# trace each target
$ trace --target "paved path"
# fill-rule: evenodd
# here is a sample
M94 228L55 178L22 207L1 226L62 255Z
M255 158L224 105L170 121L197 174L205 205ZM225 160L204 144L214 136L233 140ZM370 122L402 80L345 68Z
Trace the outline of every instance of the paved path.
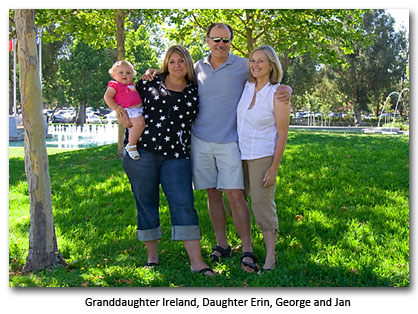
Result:
M290 129L298 129L314 131L318 131L341 132L359 133L376 134L380 134L403 135L409 135L409 131L402 131L398 128L393 128L387 127L383 128L371 127L352 127L330 126L310 126L290 125Z

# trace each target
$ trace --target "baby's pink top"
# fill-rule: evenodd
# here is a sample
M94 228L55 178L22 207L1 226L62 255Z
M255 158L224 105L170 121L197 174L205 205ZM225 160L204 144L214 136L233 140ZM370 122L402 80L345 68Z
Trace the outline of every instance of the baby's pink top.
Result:
M125 108L127 108L135 106L142 103L142 100L133 83L131 81L131 83L127 85L120 83L116 81L109 81L108 86L113 88L117 91L114 97L115 102Z

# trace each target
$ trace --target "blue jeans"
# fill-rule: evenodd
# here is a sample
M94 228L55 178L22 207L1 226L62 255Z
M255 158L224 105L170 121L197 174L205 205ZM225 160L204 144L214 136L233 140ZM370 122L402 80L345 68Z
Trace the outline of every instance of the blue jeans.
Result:
M132 160L124 149L122 160L124 169L129 179L136 203L137 211L137 236L139 241L149 241L156 240L161 238L161 233L159 211L159 189L160 183L168 203L171 216L172 232L172 240L200 240L201 236L197 213L194 207L194 199L193 195L191 165L190 159L168 159L160 155L152 153L142 149L138 149L141 157L139 160Z

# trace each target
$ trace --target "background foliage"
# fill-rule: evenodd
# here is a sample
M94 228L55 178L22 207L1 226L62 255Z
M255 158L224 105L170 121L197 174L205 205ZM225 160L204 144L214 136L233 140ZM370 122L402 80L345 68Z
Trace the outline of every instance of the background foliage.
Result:
M148 67L158 67L167 46L177 43L187 46L195 62L208 53L204 38L207 26L215 21L231 24L235 34L232 46L232 52L245 57L257 46L264 44L272 45L279 54L285 73L283 82L292 86L293 90L292 108L294 112L301 110L319 111L325 114L331 111L342 111L354 114L356 124L362 124L361 114L370 113L379 114L388 94L409 87L409 53L408 34L403 30L394 30L394 19L383 10L305 9L301 10L267 9L192 9L148 10L125 10L126 57L134 64L140 76ZM115 10L43 9L36 11L37 28L42 29L43 73L43 98L45 107L73 106L80 109L87 105L96 108L104 105L102 95L109 79L107 75L108 65L116 61L116 37ZM81 78L67 61L83 58L90 58L95 52L103 62L90 65L97 84L88 88L89 94L80 99L77 81ZM91 47L90 55L76 54L75 48L81 42ZM9 28L10 38L14 35L13 10L10 10L11 22ZM409 106L402 107L401 115L408 114ZM389 105L394 106L396 101L394 96ZM409 94L407 94L405 104L409 104ZM93 61L78 60L80 64Z

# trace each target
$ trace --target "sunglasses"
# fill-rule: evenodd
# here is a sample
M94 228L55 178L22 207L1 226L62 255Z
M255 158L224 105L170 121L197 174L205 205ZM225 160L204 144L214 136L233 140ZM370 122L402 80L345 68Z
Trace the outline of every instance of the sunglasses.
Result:
M208 37L211 39L216 43L218 43L222 40L223 43L228 43L232 40L231 39L227 37L223 38L217 37Z

